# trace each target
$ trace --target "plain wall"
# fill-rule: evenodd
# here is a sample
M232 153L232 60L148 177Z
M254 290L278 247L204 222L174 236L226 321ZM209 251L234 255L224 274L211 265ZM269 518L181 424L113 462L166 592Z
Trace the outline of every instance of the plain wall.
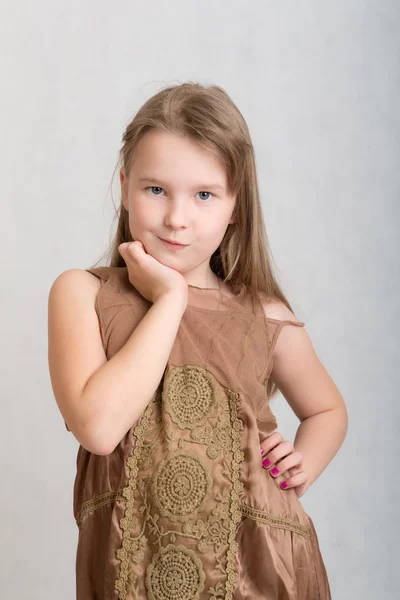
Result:
M121 200L118 176L111 181L125 127L145 100L164 86L189 80L222 86L234 100L248 123L255 147L262 205L278 277L299 319L303 320L320 358L344 397L349 415L348 437L331 463L300 500L316 526L334 600L396 598L398 593L399 485L397 477L399 414L399 207L400 5L393 0L265 2L213 1L135 2L2 0L0 7L1 203L2 342L1 369L1 516L0 597L15 600L30 598L69 600L75 596L75 556L78 531L71 509L78 443L66 429L52 393L47 362L47 297L52 283L63 270L89 267L107 248L115 205ZM271 402L284 438L293 440L298 422L281 394Z

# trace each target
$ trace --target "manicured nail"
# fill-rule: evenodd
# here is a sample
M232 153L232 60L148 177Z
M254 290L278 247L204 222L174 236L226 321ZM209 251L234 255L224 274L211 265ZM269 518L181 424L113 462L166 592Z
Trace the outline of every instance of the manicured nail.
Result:
M280 486L281 488L285 488L287 487L287 483L288 482L285 481L281 482Z
M277 475L279 472L278 468L274 467L275 468L271 470L271 472L273 475Z
M265 459L262 464L263 464L264 467L268 467L271 463L272 462L268 459Z
M260 448L261 455L265 454L264 453L264 449L262 448Z

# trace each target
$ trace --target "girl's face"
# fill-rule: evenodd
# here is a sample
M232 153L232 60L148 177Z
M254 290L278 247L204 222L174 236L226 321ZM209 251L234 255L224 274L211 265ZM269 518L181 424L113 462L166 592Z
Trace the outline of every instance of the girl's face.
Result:
M232 215L235 205L236 197L228 195L225 166L219 157L203 148L187 137L180 136L154 129L145 134L138 143L129 178L121 168L120 175L123 205L129 213L129 224L132 238L142 242L147 252L163 264L180 272L189 284L212 288L216 278L208 264L211 256L221 243L228 225L234 222ZM187 246L178 250L169 247L161 239L173 240Z

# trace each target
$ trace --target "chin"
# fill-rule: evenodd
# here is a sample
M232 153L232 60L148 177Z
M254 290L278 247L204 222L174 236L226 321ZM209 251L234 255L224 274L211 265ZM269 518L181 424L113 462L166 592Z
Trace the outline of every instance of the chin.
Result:
M168 251L168 250L163 251L162 249L158 249L154 252L151 248L148 252L148 254L149 254L159 262L165 266L169 267L174 268L173 264L174 264L173 256L172 259L167 255Z

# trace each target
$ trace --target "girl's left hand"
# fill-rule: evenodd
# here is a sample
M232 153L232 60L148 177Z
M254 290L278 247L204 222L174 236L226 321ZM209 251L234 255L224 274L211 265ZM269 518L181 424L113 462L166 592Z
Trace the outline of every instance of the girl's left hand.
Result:
M308 488L307 482L308 480L308 474L300 468L304 457L300 452L295 451L293 444L289 441L285 441L280 433L276 431L261 443L261 458L264 468L268 469L271 477L275 478L280 475L287 475L286 470L289 475L279 486L283 489L293 488L299 498L305 493Z

